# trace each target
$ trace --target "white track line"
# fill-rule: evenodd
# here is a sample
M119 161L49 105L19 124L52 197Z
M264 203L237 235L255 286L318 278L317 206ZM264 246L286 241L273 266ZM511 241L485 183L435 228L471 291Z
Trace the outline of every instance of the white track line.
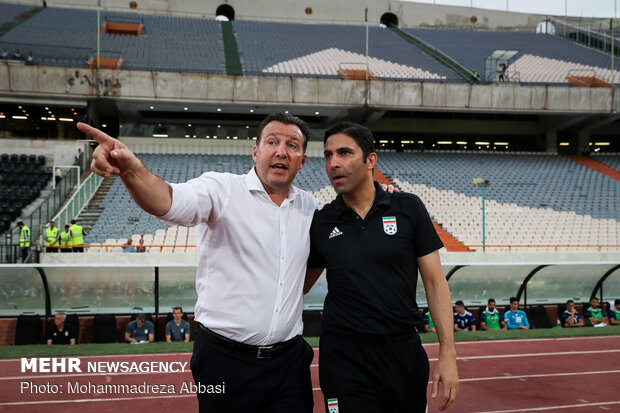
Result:
M69 355L49 356L45 357L70 358L116 358L130 357L155 356L183 356L187 355L191 356L192 352L176 352L172 353L139 353L129 354L107 355ZM0 359L0 363L1 362L21 361L21 358L12 358L10 359ZM24 358L32 358L30 357L21 357ZM35 357L38 358L43 358L41 357Z
M603 339L612 339L617 340L620 336L620 335L607 335L603 336L596 336L574 337L541 338L531 339L507 339L472 341L463 341L455 342L456 345L485 344L499 344L515 342L534 342L557 341L562 341L569 340L573 341L580 340ZM439 343L423 343L423 346L434 346L439 345Z
M179 372L151 372L147 373L141 372L125 372L87 373L61 374L50 374L40 375L22 376L4 377L0 377L0 381L5 380L28 380L48 378L60 378L71 377L78 378L82 377L113 376L120 376L143 375L163 375L191 373L191 369Z
M140 397L114 398L88 399L62 400L31 401L19 402L14 402L0 403L0 406L13 406L28 405L51 404L74 403L104 402L119 401L151 400L156 399L166 399L186 397L191 397L195 398L197 396L194 394L188 394L186 395L156 396Z
M513 410L490 411L480 412L476 413L512 413L521 412L536 411L555 410L586 407L602 406L611 405L616 405L620 404L620 401L610 401L608 402L604 402L581 404L568 405L554 406L541 407L533 408L525 408Z
M582 351L560 352L535 353L513 354L506 354L475 356L463 356L457 357L457 360L491 359L504 358L518 358L527 357L550 356L575 355L594 354L605 354L617 352L620 352L620 349L611 349L607 350L600 350ZM438 358L432 358L428 361L438 361Z
M606 371L591 371L581 372L559 373L536 374L526 375L518 375L490 377L470 378L462 378L458 381L463 382L474 382L478 381L510 379L533 378L543 378L548 377L569 376L584 375L601 374L615 374L620 373L620 370L610 370Z

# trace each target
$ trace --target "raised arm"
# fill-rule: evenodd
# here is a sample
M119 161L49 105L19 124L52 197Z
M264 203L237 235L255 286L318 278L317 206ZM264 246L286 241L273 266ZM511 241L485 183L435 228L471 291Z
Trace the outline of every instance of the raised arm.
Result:
M134 201L145 211L157 217L165 215L170 209L172 202L172 189L160 178L148 170L142 162L128 147L118 140L113 138L101 131L81 122L77 124L78 129L97 141L100 145L94 150L91 170L95 173L106 178L115 175L119 176L127 188Z
M439 360L433 372L432 398L437 398L439 382L443 382L443 397L439 408L443 410L451 405L455 400L458 394L459 382L453 331L454 323L452 308L452 302L448 284L443 274L438 251L417 258L419 269L425 289L430 312L432 315L440 346Z

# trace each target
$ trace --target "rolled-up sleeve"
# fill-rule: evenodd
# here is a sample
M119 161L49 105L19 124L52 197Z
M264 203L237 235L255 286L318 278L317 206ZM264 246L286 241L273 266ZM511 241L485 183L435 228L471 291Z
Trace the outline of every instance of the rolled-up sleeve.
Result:
M168 226L178 225L187 226L194 226L218 217L224 206L230 192L230 183L226 174L207 172L200 176L185 183L176 184L172 183L168 183L172 189L172 204L170 210L163 216L159 218Z

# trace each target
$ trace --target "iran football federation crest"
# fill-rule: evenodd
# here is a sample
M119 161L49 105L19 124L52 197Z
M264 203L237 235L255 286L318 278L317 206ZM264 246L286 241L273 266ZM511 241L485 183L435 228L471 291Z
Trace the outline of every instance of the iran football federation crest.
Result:
M338 399L336 398L332 398L334 399L328 399L328 413L339 413Z
M393 217L383 217L383 228L385 233L389 235L393 235L397 233L397 228L396 217L392 216Z

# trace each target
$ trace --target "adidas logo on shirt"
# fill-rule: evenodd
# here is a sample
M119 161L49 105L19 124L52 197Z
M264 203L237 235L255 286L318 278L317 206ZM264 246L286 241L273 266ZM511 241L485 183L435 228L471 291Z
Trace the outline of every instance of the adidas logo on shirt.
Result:
M329 236L329 240L330 239L343 234L337 227L334 227L334 228Z

